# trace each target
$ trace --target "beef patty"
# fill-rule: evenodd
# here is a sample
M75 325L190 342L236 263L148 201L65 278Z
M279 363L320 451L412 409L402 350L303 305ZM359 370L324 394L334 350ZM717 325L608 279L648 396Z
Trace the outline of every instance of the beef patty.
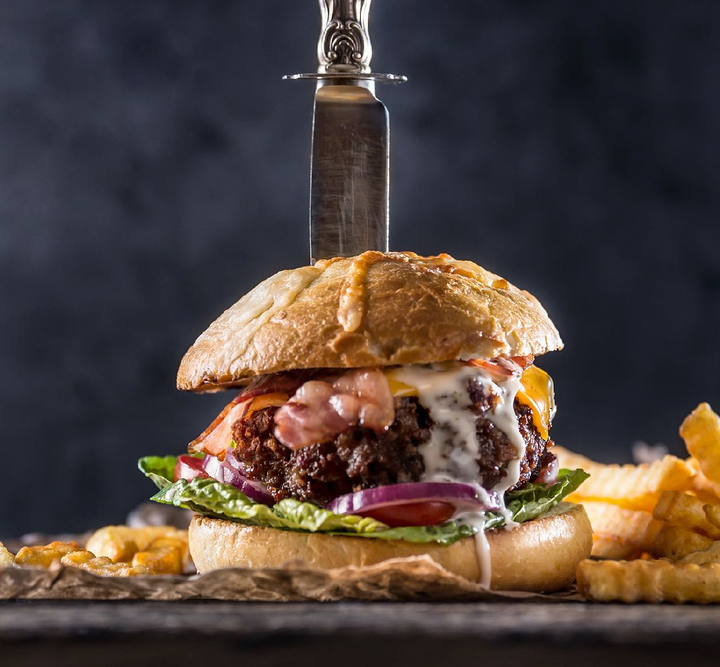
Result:
M279 442L273 435L275 406L259 410L233 424L233 437L237 447L226 455L234 456L242 463L247 477L264 483L276 500L288 498L314 502L323 506L338 496L368 488L398 483L419 481L424 473L424 463L418 448L430 439L431 417L416 398L395 398L395 420L386 432L380 433L358 426L338 435L332 442L313 445L294 451ZM476 405L476 428L479 446L478 473L485 487L490 489L504 477L508 462L516 457L516 450L505 434L483 415L492 406L482 396L473 396L472 387L468 387ZM520 466L520 479L514 488L518 488L533 480L552 455L545 452L548 442L541 437L533 424L531 408L516 402L514 406L521 434L527 445L526 452Z

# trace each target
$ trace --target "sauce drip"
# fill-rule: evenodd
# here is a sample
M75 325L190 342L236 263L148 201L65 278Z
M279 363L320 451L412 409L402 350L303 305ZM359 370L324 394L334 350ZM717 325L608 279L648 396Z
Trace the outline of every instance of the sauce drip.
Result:
M366 276L370 266L386 257L383 253L376 251L368 251L354 258L347 276L340 291L339 303L337 315L340 324L347 333L357 331L360 327L364 313L365 287Z
M424 257L412 252L396 252L384 253L377 251L367 251L353 258L346 277L340 290L337 317L339 323L345 332L350 333L360 330L365 308L365 285L368 271L373 264L383 261L391 261L412 265L419 271L430 273L449 273L473 279L497 289L507 290L512 288L507 281L469 261L457 260L447 254L440 254L436 256ZM313 268L326 269L332 265L348 258L339 257L318 261Z
M492 490L501 500L501 510L509 530L516 525L504 504L504 493L517 483L520 477L520 465L526 446L519 429L514 407L515 398L522 387L520 377L516 374L500 377L485 368L450 363L401 367L387 372L393 388L413 387L421 403L429 412L434 424L429 442L419 448L425 464L424 481L457 482L473 485L480 499L488 501L489 495L479 479L476 462L479 447L476 434L476 415L472 409L473 405L468 390L468 382L471 378L482 386L484 391L496 397L495 407L484 415L503 433L515 447L517 456L508 463L505 476ZM481 511L459 517L460 521L476 528L477 555L481 571L481 584L489 589L491 574L489 544L484 530L485 516Z

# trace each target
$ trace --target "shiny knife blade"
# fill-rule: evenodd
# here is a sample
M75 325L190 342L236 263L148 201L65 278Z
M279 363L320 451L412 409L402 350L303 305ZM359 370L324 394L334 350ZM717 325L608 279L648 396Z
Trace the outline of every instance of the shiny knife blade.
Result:
M359 85L323 85L322 81L316 93L313 127L311 168L310 221L311 256L313 261L338 256L353 256L368 250L388 251L389 209L389 117L386 107L374 96L374 82L365 82L367 87Z
M375 81L403 82L405 77L388 74L377 74L370 71L372 48L367 27L371 0L319 0L323 27L318 46L318 73L293 75L290 79L311 79L317 81L313 122L310 201L310 247L311 261L341 256L353 256L368 250L388 251L389 221L389 115L385 105L375 96Z

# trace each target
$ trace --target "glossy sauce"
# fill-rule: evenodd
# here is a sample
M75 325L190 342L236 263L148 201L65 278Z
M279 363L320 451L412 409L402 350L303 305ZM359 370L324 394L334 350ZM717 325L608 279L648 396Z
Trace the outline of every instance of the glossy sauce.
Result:
M353 259L348 275L341 289L337 314L338 320L344 331L349 332L357 331L360 327L364 313L365 289L365 281L369 268L375 263L385 258L385 254L375 251L368 251Z
M351 333L360 330L365 308L365 285L368 272L371 266L377 262L388 261L414 265L418 271L429 273L448 273L470 278L496 289L507 290L511 289L510 283L469 261L457 260L445 253L435 256L423 257L411 252L396 252L384 253L377 251L367 251L353 258L345 279L340 290L337 319L345 332ZM323 270L346 258L339 257L316 262L313 268Z
M519 429L513 403L522 386L519 374L500 377L484 368L452 363L402 367L388 371L391 387L401 390L405 387L414 389L422 405L427 408L434 423L429 442L419 448L425 464L424 481L458 482L473 485L481 500L489 501L489 495L479 479L476 462L479 447L476 435L476 416L468 390L468 382L472 377L482 386L484 391L497 397L495 407L483 415L504 433L516 449L517 455L508 465L506 476L492 489L500 499L508 530L516 525L504 505L504 493L518 482L520 475L520 465L526 446ZM476 539L478 560L481 567L481 585L489 587L491 578L490 549L484 529L485 515L481 512L462 515L459 520L477 528Z

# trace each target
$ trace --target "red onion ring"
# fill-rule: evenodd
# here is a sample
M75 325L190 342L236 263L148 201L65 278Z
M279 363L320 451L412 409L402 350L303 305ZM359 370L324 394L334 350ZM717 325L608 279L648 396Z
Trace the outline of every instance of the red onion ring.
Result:
M193 456L187 455L182 455L177 457L177 461L174 473L174 481L181 479L189 481L197 477L207 478L208 474L204 470L201 460Z
M227 460L232 458L230 452L223 463L216 457L210 455L206 455L202 463L202 467L209 476L220 482L234 486L252 500L267 505L273 505L275 502L266 487L261 483L249 480L242 472L242 468L238 462L236 467Z
M455 509L454 516L467 511L475 511L496 510L500 508L499 497L493 492L488 492L489 502L482 501L476 489L468 484L444 482L404 483L373 488L341 496L330 502L325 508L338 514L353 514L362 515L366 512L388 506L422 502L440 502L452 505Z

